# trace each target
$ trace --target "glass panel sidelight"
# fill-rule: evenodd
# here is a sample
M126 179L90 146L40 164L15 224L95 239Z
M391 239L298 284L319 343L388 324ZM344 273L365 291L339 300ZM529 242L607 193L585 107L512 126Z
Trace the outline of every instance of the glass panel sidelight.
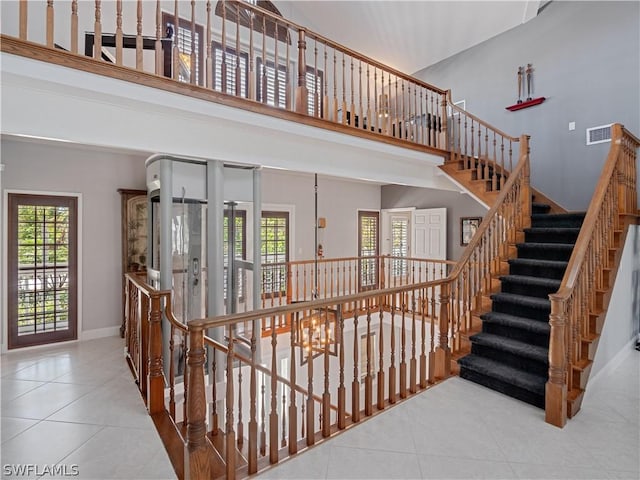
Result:
M360 211L358 214L359 219L358 226L359 230L358 241L359 250L358 254L360 258L359 262L359 286L361 291L371 289L377 288L378 280L377 256L379 255L379 212L365 211Z
M9 194L8 265L7 275L9 318L9 349L77 339L77 197Z

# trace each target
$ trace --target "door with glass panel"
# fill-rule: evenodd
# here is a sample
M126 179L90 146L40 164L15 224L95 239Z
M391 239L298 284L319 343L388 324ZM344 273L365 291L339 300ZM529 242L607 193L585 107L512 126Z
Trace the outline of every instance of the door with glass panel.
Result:
M77 339L77 197L45 195L8 194L8 207L7 281L8 289L8 345L9 349Z

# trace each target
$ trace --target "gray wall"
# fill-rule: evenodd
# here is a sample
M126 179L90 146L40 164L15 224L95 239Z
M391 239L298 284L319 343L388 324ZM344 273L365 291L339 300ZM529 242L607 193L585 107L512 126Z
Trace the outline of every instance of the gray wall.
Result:
M483 217L487 213L487 209L468 195L459 193L414 187L410 187L395 185L386 185L382 187L381 204L383 209L392 208L415 207L419 209L426 208L447 208L447 260L457 260L463 252L465 247L460 246L460 217Z
M82 252L82 303L83 333L90 330L118 326L121 320L121 221L119 188L145 189L144 155L117 153L85 147L31 143L2 139L2 161L5 165L2 188L46 192L82 193L82 228L81 232Z
M550 4L533 20L416 73L417 77L443 88L451 88L453 101L466 100L466 110L515 137L525 132L531 135L532 184L569 210L583 210L587 208L609 148L609 143L585 146L585 128L616 122L622 123L638 137L640 130L640 2L563 2L555 1ZM508 112L505 107L517 101L516 73L518 66L532 63L534 67L534 97L545 96L544 104L515 112ZM576 131L568 131L568 122L576 122Z

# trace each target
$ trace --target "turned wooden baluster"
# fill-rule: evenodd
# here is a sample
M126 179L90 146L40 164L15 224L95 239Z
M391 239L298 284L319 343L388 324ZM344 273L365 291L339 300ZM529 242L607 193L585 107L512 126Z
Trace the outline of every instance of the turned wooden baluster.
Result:
M306 403L305 396L306 395L302 394L301 407L301 438L305 438L306 436L306 432L305 428L306 422L305 407Z
M279 30L277 20L274 19L274 103L276 107L280 107L280 80L279 57L278 49L279 45L278 30ZM307 113L305 112L300 112L298 113Z
M417 370L416 347L417 335L416 328L416 310L417 308L416 303L415 290L413 290L411 294L412 310L412 316L411 320L412 324L411 339L411 349L410 370L409 383L410 381L409 389L411 393L416 393L417 377Z
M402 313L401 332L401 350L400 373L400 398L407 398L406 379L406 310L407 312L406 298L404 293L401 293L402 297L401 302Z
M262 21L262 48L261 52L262 56L261 73L261 99L262 103L266 104L268 100L268 84L267 63L266 36L267 38L266 29L266 18L263 14Z
M307 369L308 381L307 392L308 392L306 413L307 423L307 431L306 442L309 447L315 443L315 429L314 427L315 423L314 415L313 382L313 329L312 320L309 318L308 325L308 341L309 343L307 347Z
M161 323L162 313L161 304L162 298L158 293L153 293L150 300L151 302L149 315L148 356L148 380L147 387L148 403L147 403L149 414L154 414L164 411L164 381L162 351L162 342Z
M344 372L345 352L344 347L344 326L343 309L342 305L338 305L336 313L338 325L338 332L336 332L336 338L339 343L339 376L338 399L338 428L343 430L346 426L346 390L344 382L345 379Z
M137 11L136 34L136 70L143 71L143 39L142 35L143 31L142 22L143 11L142 6L142 0L137 0Z
M219 417L217 409L217 405L218 401L217 396L217 383L216 379L217 371L217 359L218 355L215 350L212 355L211 370L210 374L211 382L211 392L212 392L210 405L211 409L210 416L210 430L213 435L217 435L220 433L219 422Z
M324 69L324 82L323 103L322 110L323 118L326 119L331 120L330 104L328 92L328 74L327 65L328 67L327 58L328 57L327 50L327 45L325 42L323 45Z
M345 64L345 56L343 51L342 53L342 100L341 104L342 116L342 124L347 126L347 112L346 91L346 87Z
M377 81L377 69L378 68L374 67L373 83L374 89L373 116L370 120L371 126L372 131L378 133L379 117L380 107L378 104Z
M242 71L240 62L241 58L240 31L240 12L239 1L236 5L236 36L235 57L236 61L235 72L235 91L234 93L236 97L242 97L242 88L243 84L242 79ZM251 18L254 15L250 14Z
M178 42L179 32L179 10L178 6L179 4L179 0L174 0L174 23L172 55L172 76L174 80L179 80L179 76L180 54ZM223 6L223 14L224 12L224 4Z
M248 78L248 98L252 100L256 100L256 86L255 75L256 75L254 63L255 54L254 47L254 20L255 14L251 14L249 22L249 62L248 71L249 69Z
M298 33L298 84L296 94L296 112L303 114L308 114L308 90L306 82L306 39L305 37L306 33L304 29L300 29Z
M383 330L384 324L383 320L384 310L384 298L380 296L379 301L379 369L377 377L377 408L380 410L384 409L385 405L385 384L384 361L384 339Z
M370 79L370 72L369 63L366 66L366 85L367 103L367 107L366 122L363 118L363 127L365 126L364 124L366 123L366 129L370 129L372 122L372 117L373 113L371 109L371 102Z
M235 478L236 464L236 433L233 426L234 414L233 415L234 395L233 368L234 358L234 328L230 325L227 329L228 344L226 372L226 419L225 423L226 457L226 473L227 479ZM191 395L194 396L194 392L191 388ZM190 376L194 375L193 369Z
M338 106L337 87L338 83L337 78L337 63L336 50L334 46L333 51L333 87L332 110L332 121L337 122L339 121L338 116Z
M353 362L354 368L353 372L352 393L352 420L355 424L360 421L360 379L358 365L360 360L358 347L359 345L358 322L358 313L357 308L354 308L354 330L353 353Z
M428 305L427 290L425 287L422 296L419 300L421 308L420 310L421 320L421 335L420 374L420 388L426 388L427 384L427 374L426 351L426 321L428 314Z
M281 440L281 448L283 448L287 445L286 434L286 399L285 386L283 383L282 388L282 406L281 413L282 411Z
M400 99L401 103L401 117L400 121L401 125L399 138L405 139L407 136L407 132L406 119L407 121L405 106L406 106L405 89L405 81L406 80L402 79L401 88L401 95Z
M363 98L362 75L362 62L363 61L359 60L358 69L358 81L359 85L358 92L359 103L358 112L358 123L355 125L360 128L364 128L364 119Z
M265 382L266 384L265 375L263 372L262 377L261 392L261 420L260 443L260 455L265 457L266 453L266 412L265 393L266 389Z
M428 382L432 384L435 382L435 366L436 362L435 343L435 325L437 317L436 312L436 287L432 285L430 294L431 298L431 307L430 330L429 364L428 365Z
M242 449L243 444L244 440L244 433L242 413L242 399L243 395L242 390L242 366L243 365L239 364L238 369L238 419L236 428L237 436L237 444L239 449Z
M277 367L277 347L276 319L275 315L272 319L271 342L272 351L271 352L271 370L270 374L271 380L271 411L269 417L270 422L269 427L269 460L271 464L278 463L278 424L277 399L277 378L278 374Z
M95 0L95 11L94 34L94 47L93 58L97 60L101 60L102 38L101 13L101 0ZM51 16L51 20L53 23L53 10ZM53 29L53 24L50 28Z
M329 388L330 383L329 378L330 371L329 358L329 347L331 331L329 325L329 311L325 306L324 311L325 323L324 321L325 337L326 339L324 347L324 390L322 396L322 409L321 409L323 421L321 422L322 436L326 438L330 435L331 426L330 417L331 398Z
M184 478L211 478L209 452L206 437L206 402L204 368L205 361L204 332L202 328L190 328L190 346L187 356L187 360L191 373L189 377L189 384L190 395L188 399L188 415L184 461ZM227 470L227 478L234 478L235 470L235 464L231 471ZM229 451L233 452L233 443L232 447ZM234 458L227 465L234 462Z
M288 450L290 455L297 453L297 415L296 396L297 394L295 389L296 381L296 342L297 338L300 334L299 312L295 312L292 316L293 321L292 324L290 338L290 376L290 390L289 394L290 398L289 413L289 448Z
M172 323L170 330L169 350L170 354L169 362L169 410L171 418L176 422L175 407L175 343L174 339L175 333L175 328Z
M72 53L78 53L78 0L72 0L71 5L70 44ZM22 30L19 37L22 39ZM26 40L26 30L24 39ZM21 8L23 2L21 0ZM20 26L22 29L22 22Z
M214 84L213 71L214 60L212 54L212 38L211 5L211 1L207 0L206 5L206 44L205 75L205 84L206 88L213 89ZM250 35L251 43L251 47L253 46L252 42L253 38L253 15L250 16L251 26ZM158 59L158 46L156 43L156 56ZM251 59L253 62L253 57Z
M350 56L350 100L351 98L350 109L351 114L350 117L350 126L355 127L356 125L356 117L357 113L355 104L354 71L354 60L353 56Z
M441 285L440 300L439 336L439 345L436 351L436 376L445 379L450 375L451 359L451 353L448 341L449 317L449 283L446 282Z
M318 50L317 39L318 38L314 37L314 74L313 97L313 115L318 118L321 118L322 114L321 110L320 101L322 83L318 77Z
M373 352L371 350L371 298L366 298L366 320L367 324L366 335L366 365L365 388L365 415L368 416L372 415L373 411L373 393L372 356Z
M27 40L28 36L28 0L19 0L19 38L22 40ZM76 4L76 16L77 14L77 1ZM73 53L77 53L77 51Z
M54 48L54 9L53 0L48 0L46 8L46 43L47 47ZM25 10L25 17L26 15L26 8Z
M395 335L396 300L397 294L391 294L391 301L390 314L391 318L390 341L390 354L389 377L389 384L388 382L389 391L388 395L390 404L394 404L396 401L396 371L395 342L396 344Z

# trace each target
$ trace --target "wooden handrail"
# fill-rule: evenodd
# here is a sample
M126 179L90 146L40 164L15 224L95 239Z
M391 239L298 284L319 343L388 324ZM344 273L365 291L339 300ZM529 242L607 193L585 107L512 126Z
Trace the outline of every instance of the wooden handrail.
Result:
M513 186L520 173L524 173L525 169L529 169L529 159L528 144L530 136L522 135L519 140L526 155L522 155L518 163L508 178L506 183L502 188L498 197L483 219L471 241L463 253L450 275L451 279L458 277L464 265L470 261L471 256L483 237L486 233L490 223L497 214L499 210Z
M620 124L612 124L611 146L598 183L584 219L559 289L556 293L548 295L551 303L549 357L549 376L545 393L545 416L548 423L561 427L565 425L567 418L573 416L579 407L579 401L586 385L585 368L593 360L584 344L598 335L599 331L590 317L603 315L606 308L602 295L610 288L611 276L604 273L614 267L611 252L620 247L617 237L625 227L621 215L627 214L638 215L636 161L640 140L629 132Z
M519 137L513 137L507 134L493 126L482 120L476 116L456 105L451 101L451 95L449 90L448 92L447 99L448 105L452 110L464 115L472 119L478 123L482 125L501 136L514 142L519 142Z

